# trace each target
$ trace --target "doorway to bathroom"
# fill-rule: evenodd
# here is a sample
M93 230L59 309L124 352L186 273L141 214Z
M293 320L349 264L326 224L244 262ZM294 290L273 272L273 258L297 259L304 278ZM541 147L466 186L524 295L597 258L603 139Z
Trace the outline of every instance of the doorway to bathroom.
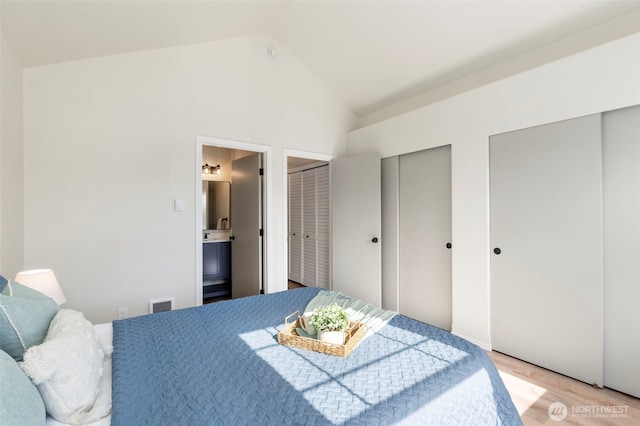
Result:
M267 149L259 145L202 137L197 137L197 156L196 239L196 304L208 303L226 299L243 297L263 293L266 285L265 215L266 195L265 186L267 169L266 165Z

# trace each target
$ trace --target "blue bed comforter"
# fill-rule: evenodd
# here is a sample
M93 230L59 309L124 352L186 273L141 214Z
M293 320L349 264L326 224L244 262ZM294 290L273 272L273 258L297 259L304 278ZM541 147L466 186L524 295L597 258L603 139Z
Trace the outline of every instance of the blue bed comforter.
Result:
M204 306L114 321L113 386L112 425L203 425L222 424L245 425L328 425L332 424L365 425L415 424L426 425L521 425L520 418L495 367L483 350L467 341L441 330L398 314L377 333L365 339L346 359L279 345L276 336L285 316L298 309L302 311L319 290L308 288L221 302Z

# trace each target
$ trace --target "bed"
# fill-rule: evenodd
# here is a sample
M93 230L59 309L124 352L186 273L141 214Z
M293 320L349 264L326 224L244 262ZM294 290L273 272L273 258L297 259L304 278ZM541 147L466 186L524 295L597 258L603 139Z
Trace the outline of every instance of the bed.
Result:
M495 367L483 350L471 343L444 331L398 314L381 329L361 342L346 359L278 344L276 336L287 315L296 310L303 311L319 290L310 287L278 293L251 297L113 322L112 387L111 425L242 424L280 425L284 424L345 425L368 424L490 424L521 425L520 418Z
M91 424L95 426L118 425L300 424L327 425L389 424L518 425L522 423L497 370L483 350L469 342L437 328L391 312L381 310L344 295L313 288L303 288L116 321L111 324L91 325L78 310L60 309L48 296L0 277L0 424ZM284 318L292 312L322 306L332 300L348 304L355 314L377 314L364 320L368 334L346 359L279 344L276 335L284 326Z

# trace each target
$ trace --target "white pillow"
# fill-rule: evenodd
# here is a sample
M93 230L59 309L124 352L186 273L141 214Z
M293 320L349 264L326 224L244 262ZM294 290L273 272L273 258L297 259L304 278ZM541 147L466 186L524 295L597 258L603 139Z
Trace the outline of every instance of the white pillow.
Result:
M21 367L37 386L45 405L47 413L60 422L71 424L81 424L95 421L109 414L111 409L111 392L99 393L103 361L105 354L91 323L85 319L82 313L69 309L61 309L52 320L46 338L42 344L30 347L25 353Z

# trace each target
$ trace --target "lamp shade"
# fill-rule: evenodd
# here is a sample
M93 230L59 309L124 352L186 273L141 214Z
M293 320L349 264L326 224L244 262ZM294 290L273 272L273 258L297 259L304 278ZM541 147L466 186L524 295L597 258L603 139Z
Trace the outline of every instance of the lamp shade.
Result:
M38 269L34 270L31 270L19 272L15 277L14 281L40 292L51 298L59 305L61 305L66 302L66 298L55 276L54 272L50 269Z

